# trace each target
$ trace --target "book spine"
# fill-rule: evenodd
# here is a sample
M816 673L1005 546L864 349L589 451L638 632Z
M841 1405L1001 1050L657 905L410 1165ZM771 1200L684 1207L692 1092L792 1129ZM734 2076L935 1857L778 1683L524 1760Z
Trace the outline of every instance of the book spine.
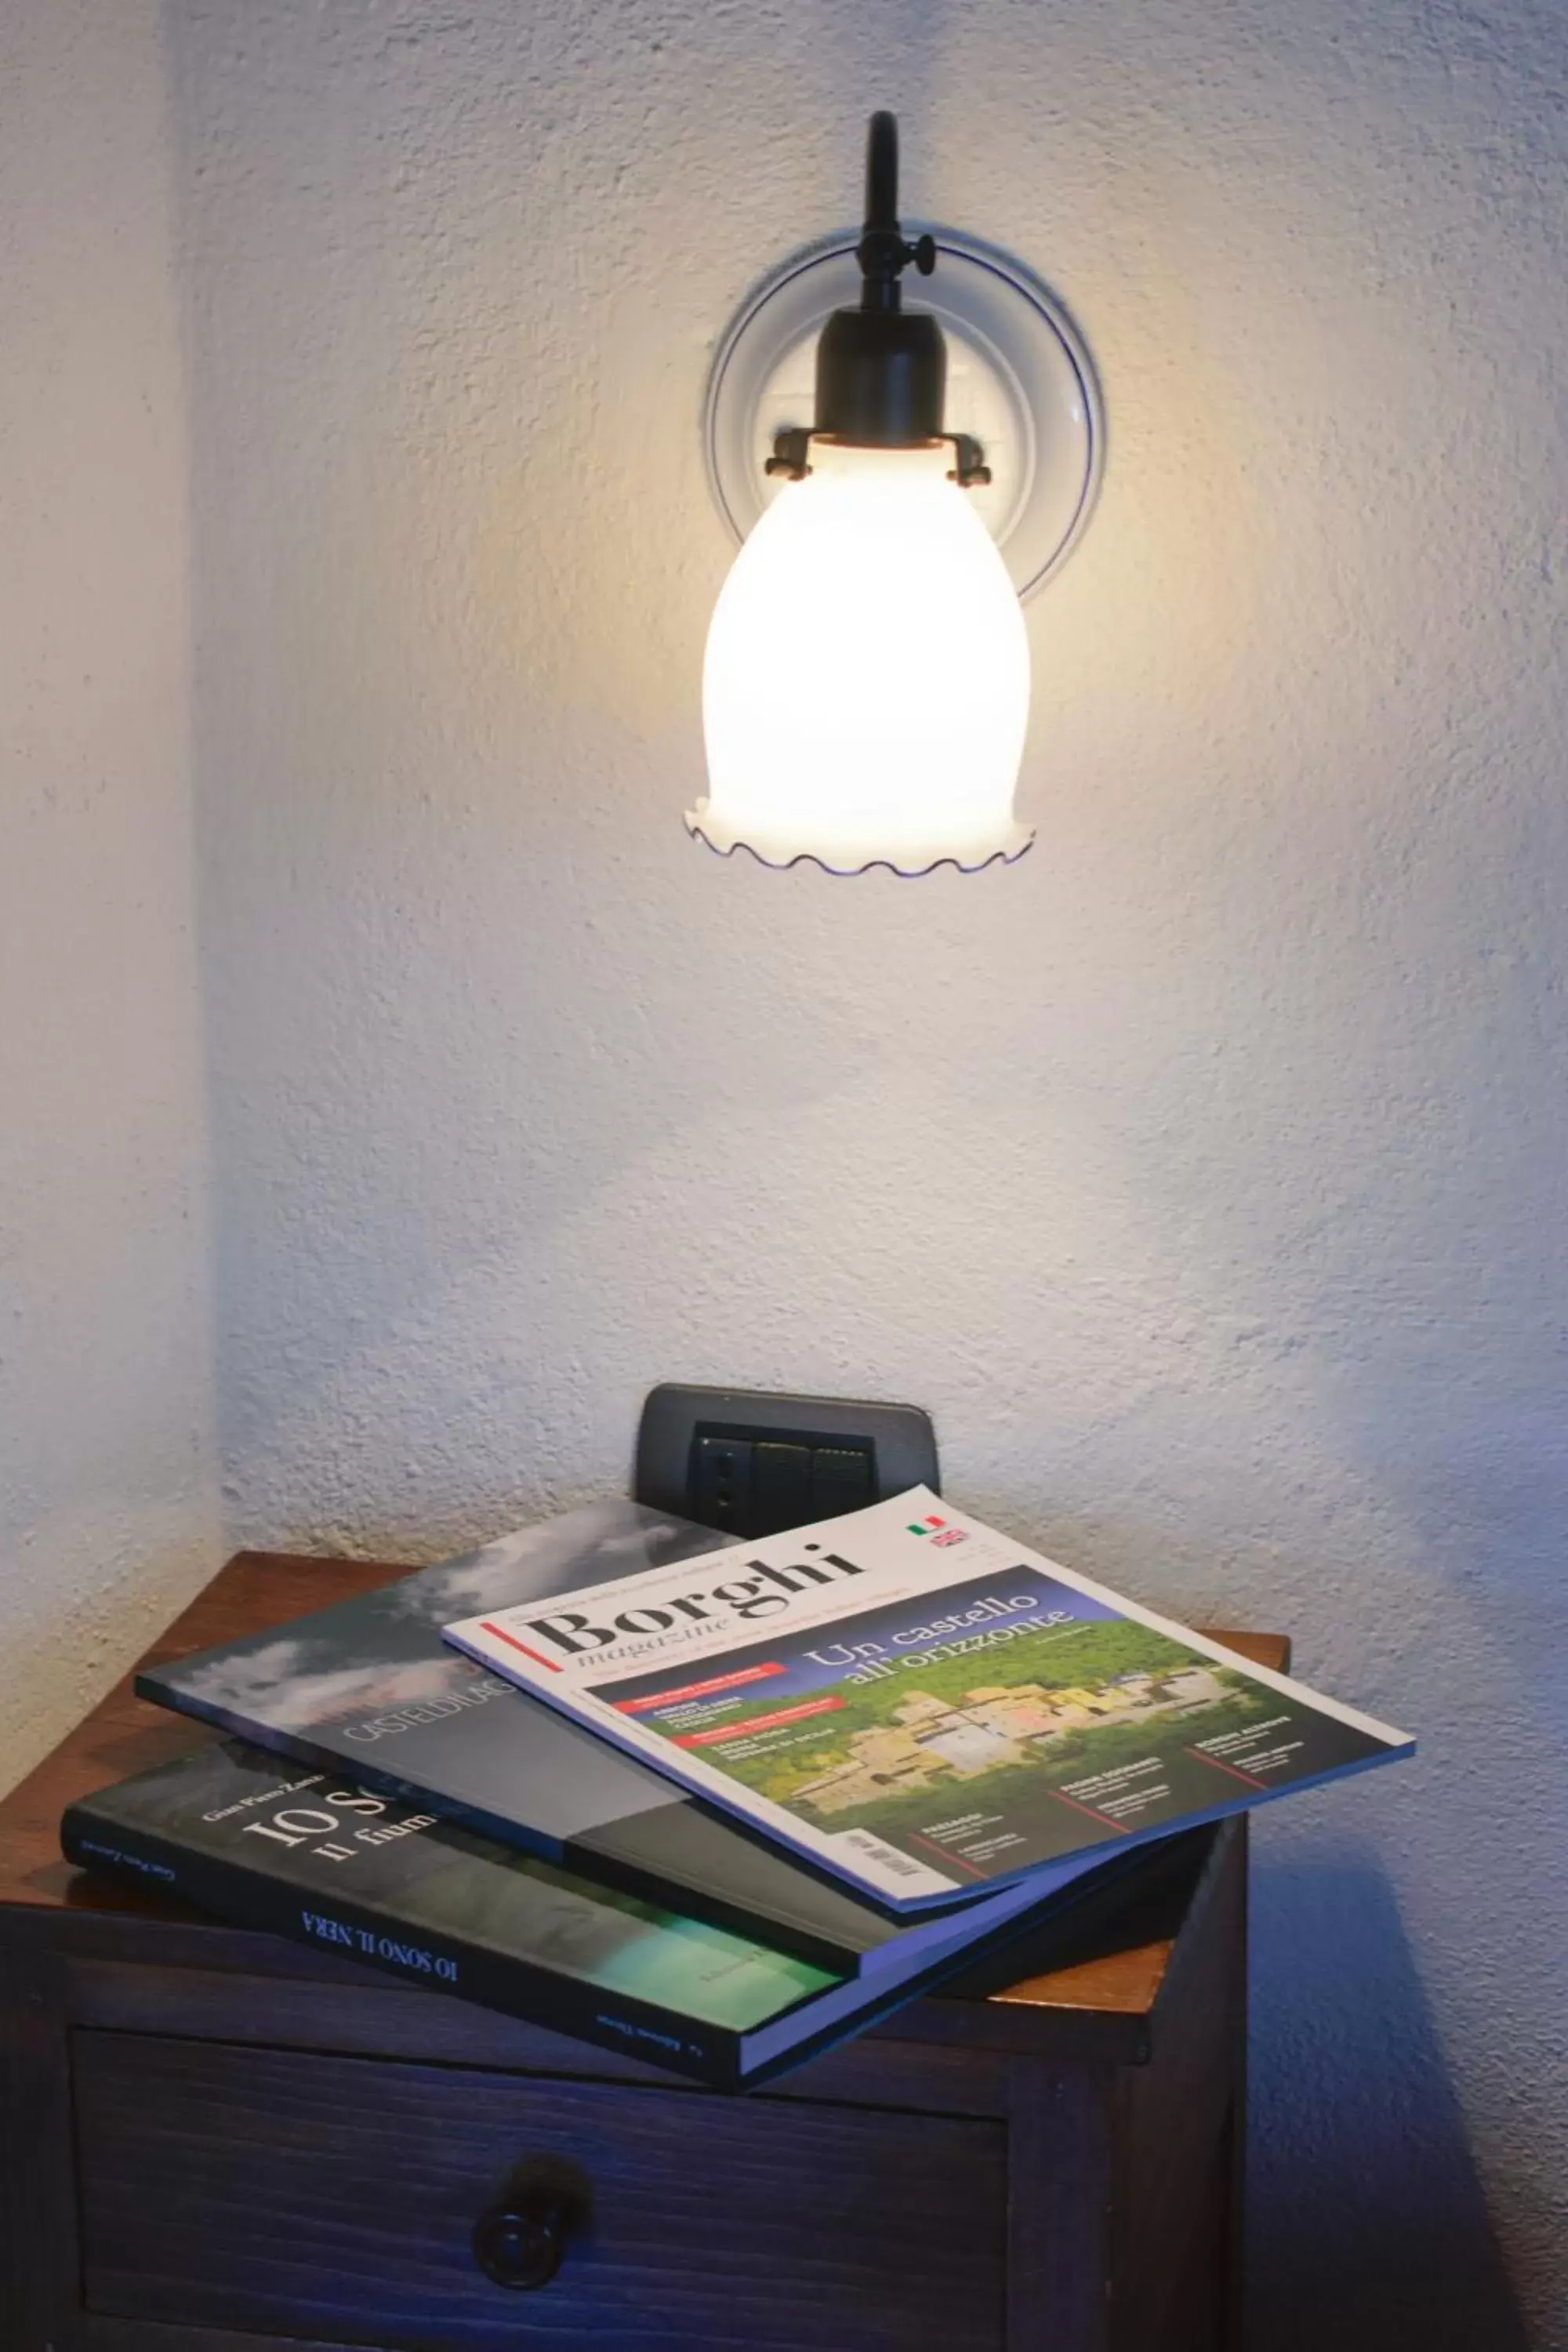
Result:
M739 2088L739 2039L727 2032L489 1951L455 1937L432 1937L426 1928L400 1929L395 1916L309 1890L164 1837L96 1816L89 1801L69 1806L61 1822L61 1852L74 1866L140 1887L155 1886L236 1926L277 1934L314 1949L356 1959L403 1979L454 1995L536 2026L594 2043L616 2053L673 2070L713 2089Z

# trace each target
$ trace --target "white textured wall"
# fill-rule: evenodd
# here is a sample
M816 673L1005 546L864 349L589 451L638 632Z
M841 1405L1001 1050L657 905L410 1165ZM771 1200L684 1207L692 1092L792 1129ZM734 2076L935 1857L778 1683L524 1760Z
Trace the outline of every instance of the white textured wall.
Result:
M187 455L173 241L172 150L158 9L150 0L9 0L0 14L0 1787L37 1759L212 1567L218 1546L205 1156L194 941L187 589Z
M663 1374L913 1396L934 1408L955 1493L1173 1609L1292 1629L1308 1671L1425 1735L1417 1766L1279 1809L1258 1835L1257 2232L1260 2346L1489 2352L1568 2343L1564 1609L1563 934L1568 840L1561 637L1565 463L1552 371L1563 340L1563 15L1555 0L1060 0L1060 5L510 0L182 0L174 17L195 338L199 765L221 1189L226 1451L239 1535L428 1552L623 1478L640 1391ZM1037 693L1024 798L1040 845L1016 871L906 885L726 866L688 843L679 819L700 778L700 650L729 551L704 490L695 420L711 343L750 280L793 244L852 216L862 116L880 101L903 113L909 210L1010 245L1068 298L1102 366L1113 445L1102 510L1065 576L1030 612Z

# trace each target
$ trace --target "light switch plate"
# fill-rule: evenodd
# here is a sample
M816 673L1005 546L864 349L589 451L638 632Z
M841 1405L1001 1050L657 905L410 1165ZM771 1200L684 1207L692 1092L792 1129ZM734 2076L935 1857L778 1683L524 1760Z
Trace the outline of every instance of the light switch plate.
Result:
M940 1492L936 1439L929 1414L913 1405L668 1383L653 1388L645 1402L637 1448L635 1497L638 1502L697 1520L742 1540L849 1510L921 1484Z

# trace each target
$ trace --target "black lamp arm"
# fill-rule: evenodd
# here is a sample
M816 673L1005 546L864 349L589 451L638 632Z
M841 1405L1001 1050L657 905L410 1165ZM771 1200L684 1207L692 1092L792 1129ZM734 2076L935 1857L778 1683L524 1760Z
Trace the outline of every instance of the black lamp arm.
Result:
M904 239L898 214L899 146L897 119L890 111L878 110L869 120L867 142L865 217L857 256L863 276L862 310L897 312L901 303L900 275L911 262L922 276L931 275L937 258L934 239L927 234L912 243Z

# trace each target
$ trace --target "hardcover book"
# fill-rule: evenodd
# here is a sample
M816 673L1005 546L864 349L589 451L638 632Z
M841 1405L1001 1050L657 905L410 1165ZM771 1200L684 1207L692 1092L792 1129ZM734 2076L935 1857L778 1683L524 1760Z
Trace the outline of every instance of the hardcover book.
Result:
M1220 1818L1265 1800L1411 1752L1410 1737L1263 1668L1060 1566L919 1488L857 1513L549 1601L473 1615L447 1628L448 1639L592 1730L857 1888L907 1912Z
M731 2090L763 2081L863 2026L1038 1919L1051 1906L1014 1906L1005 1926L984 1924L981 1905L963 1913L970 1931L934 1949L922 1935L898 1937L875 1978L840 1977L795 1955L587 1879L330 1774L285 1765L275 1753L225 1741L139 1775L68 1807L60 1830L63 1852L74 1864L133 1884L161 1887L237 1924L272 1931Z
M530 1605L577 1586L638 1579L712 1549L712 1532L619 1499L586 1506L285 1625L141 1671L135 1685L141 1696L214 1724L230 1734L431 1811L655 1903L668 1901L841 1974L875 1973L901 1932L889 1907L857 1895L705 1809L664 1778L444 1643L440 1628L455 1614Z

